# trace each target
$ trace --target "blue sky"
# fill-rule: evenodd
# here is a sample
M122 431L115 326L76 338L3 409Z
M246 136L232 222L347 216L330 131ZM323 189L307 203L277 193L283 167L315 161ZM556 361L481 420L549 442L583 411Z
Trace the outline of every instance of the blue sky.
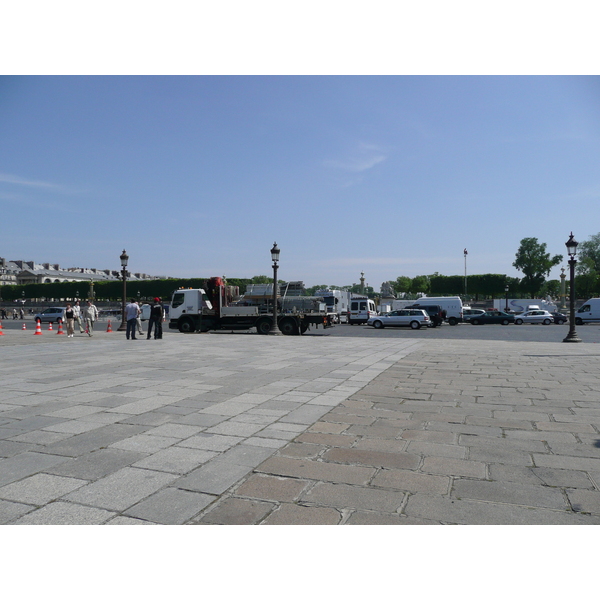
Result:
M266 76L34 77L0 78L0 205L4 219L1 254L5 258L55 262L65 266L118 268L118 256L126 247L132 271L185 277L220 275L243 277L270 273L269 250L275 240L281 249L281 279L338 285L357 282L362 270L371 286L404 275L464 273L463 248L468 248L467 272L518 274L511 265L522 237L537 237L552 254L562 253L571 229L580 242L600 231L600 81L599 77L421 76Z

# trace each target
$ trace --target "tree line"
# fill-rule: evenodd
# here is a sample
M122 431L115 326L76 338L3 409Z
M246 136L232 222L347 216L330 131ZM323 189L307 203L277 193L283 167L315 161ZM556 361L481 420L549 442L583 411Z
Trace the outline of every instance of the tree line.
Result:
M513 298L547 296L558 297L560 293L560 280L546 280L552 268L563 261L563 255L552 256L547 251L547 245L536 238L522 238L512 265L523 274L522 278L510 277L504 274L468 274L466 294L477 299L505 297L508 284L508 295ZM387 283L396 295L412 297L422 294L433 296L465 296L465 275L446 276L436 273L429 275L419 275L414 277L400 276ZM6 301L35 298L44 299L87 299L89 294L89 281L69 282L0 286L0 299ZM600 294L600 232L580 244L577 251L576 290L578 297L591 297ZM127 281L127 296L145 300L157 296L167 300L178 288L195 288L204 287L206 278L169 278L171 279ZM121 301L123 285L119 280L94 283L95 299L107 301ZM306 289L307 295L314 295L317 290L325 288L346 290L357 293L363 292L371 297L381 295L372 287L366 287L363 291L358 284L342 286L321 284ZM273 279L265 275L258 275L251 278L228 278L226 284L238 286L242 295L249 284L272 283ZM279 283L285 285L285 280Z

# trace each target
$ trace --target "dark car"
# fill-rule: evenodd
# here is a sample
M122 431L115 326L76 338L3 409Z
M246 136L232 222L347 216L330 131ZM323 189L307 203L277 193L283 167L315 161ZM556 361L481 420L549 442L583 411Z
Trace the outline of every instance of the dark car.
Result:
M565 315L559 312L551 312L552 317L553 316L555 325L556 324L562 324L567 323L568 319L567 315Z
M443 310L440 305L426 304L417 303L404 308L411 309L413 308L418 309L425 310L429 316L431 321L431 327L435 327L442 324L445 319L446 314Z
M501 311L486 311L484 314L475 316L470 320L471 324L475 325L488 324L498 324L507 325L515 322L515 316Z

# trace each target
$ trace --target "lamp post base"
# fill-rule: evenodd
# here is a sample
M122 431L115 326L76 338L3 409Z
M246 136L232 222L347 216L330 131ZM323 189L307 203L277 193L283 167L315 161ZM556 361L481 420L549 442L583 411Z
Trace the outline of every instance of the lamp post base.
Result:
M582 342L582 341L578 336L576 332L577 331L569 331L569 332L565 338L563 339L563 343L575 343Z
M127 323L124 321L122 321L118 329L116 330L120 332L128 330L127 329Z

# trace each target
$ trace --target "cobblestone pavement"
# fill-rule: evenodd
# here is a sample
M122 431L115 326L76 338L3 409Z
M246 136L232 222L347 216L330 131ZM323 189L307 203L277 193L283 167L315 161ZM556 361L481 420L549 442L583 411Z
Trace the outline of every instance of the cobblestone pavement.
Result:
M17 330L1 339L2 381L0 392L0 522L14 524L367 524L596 524L600 522L600 348L590 344L554 344L475 341L294 337L276 338L252 335L175 335L160 341L126 341L121 333L99 334L49 346L47 338L23 345Z

